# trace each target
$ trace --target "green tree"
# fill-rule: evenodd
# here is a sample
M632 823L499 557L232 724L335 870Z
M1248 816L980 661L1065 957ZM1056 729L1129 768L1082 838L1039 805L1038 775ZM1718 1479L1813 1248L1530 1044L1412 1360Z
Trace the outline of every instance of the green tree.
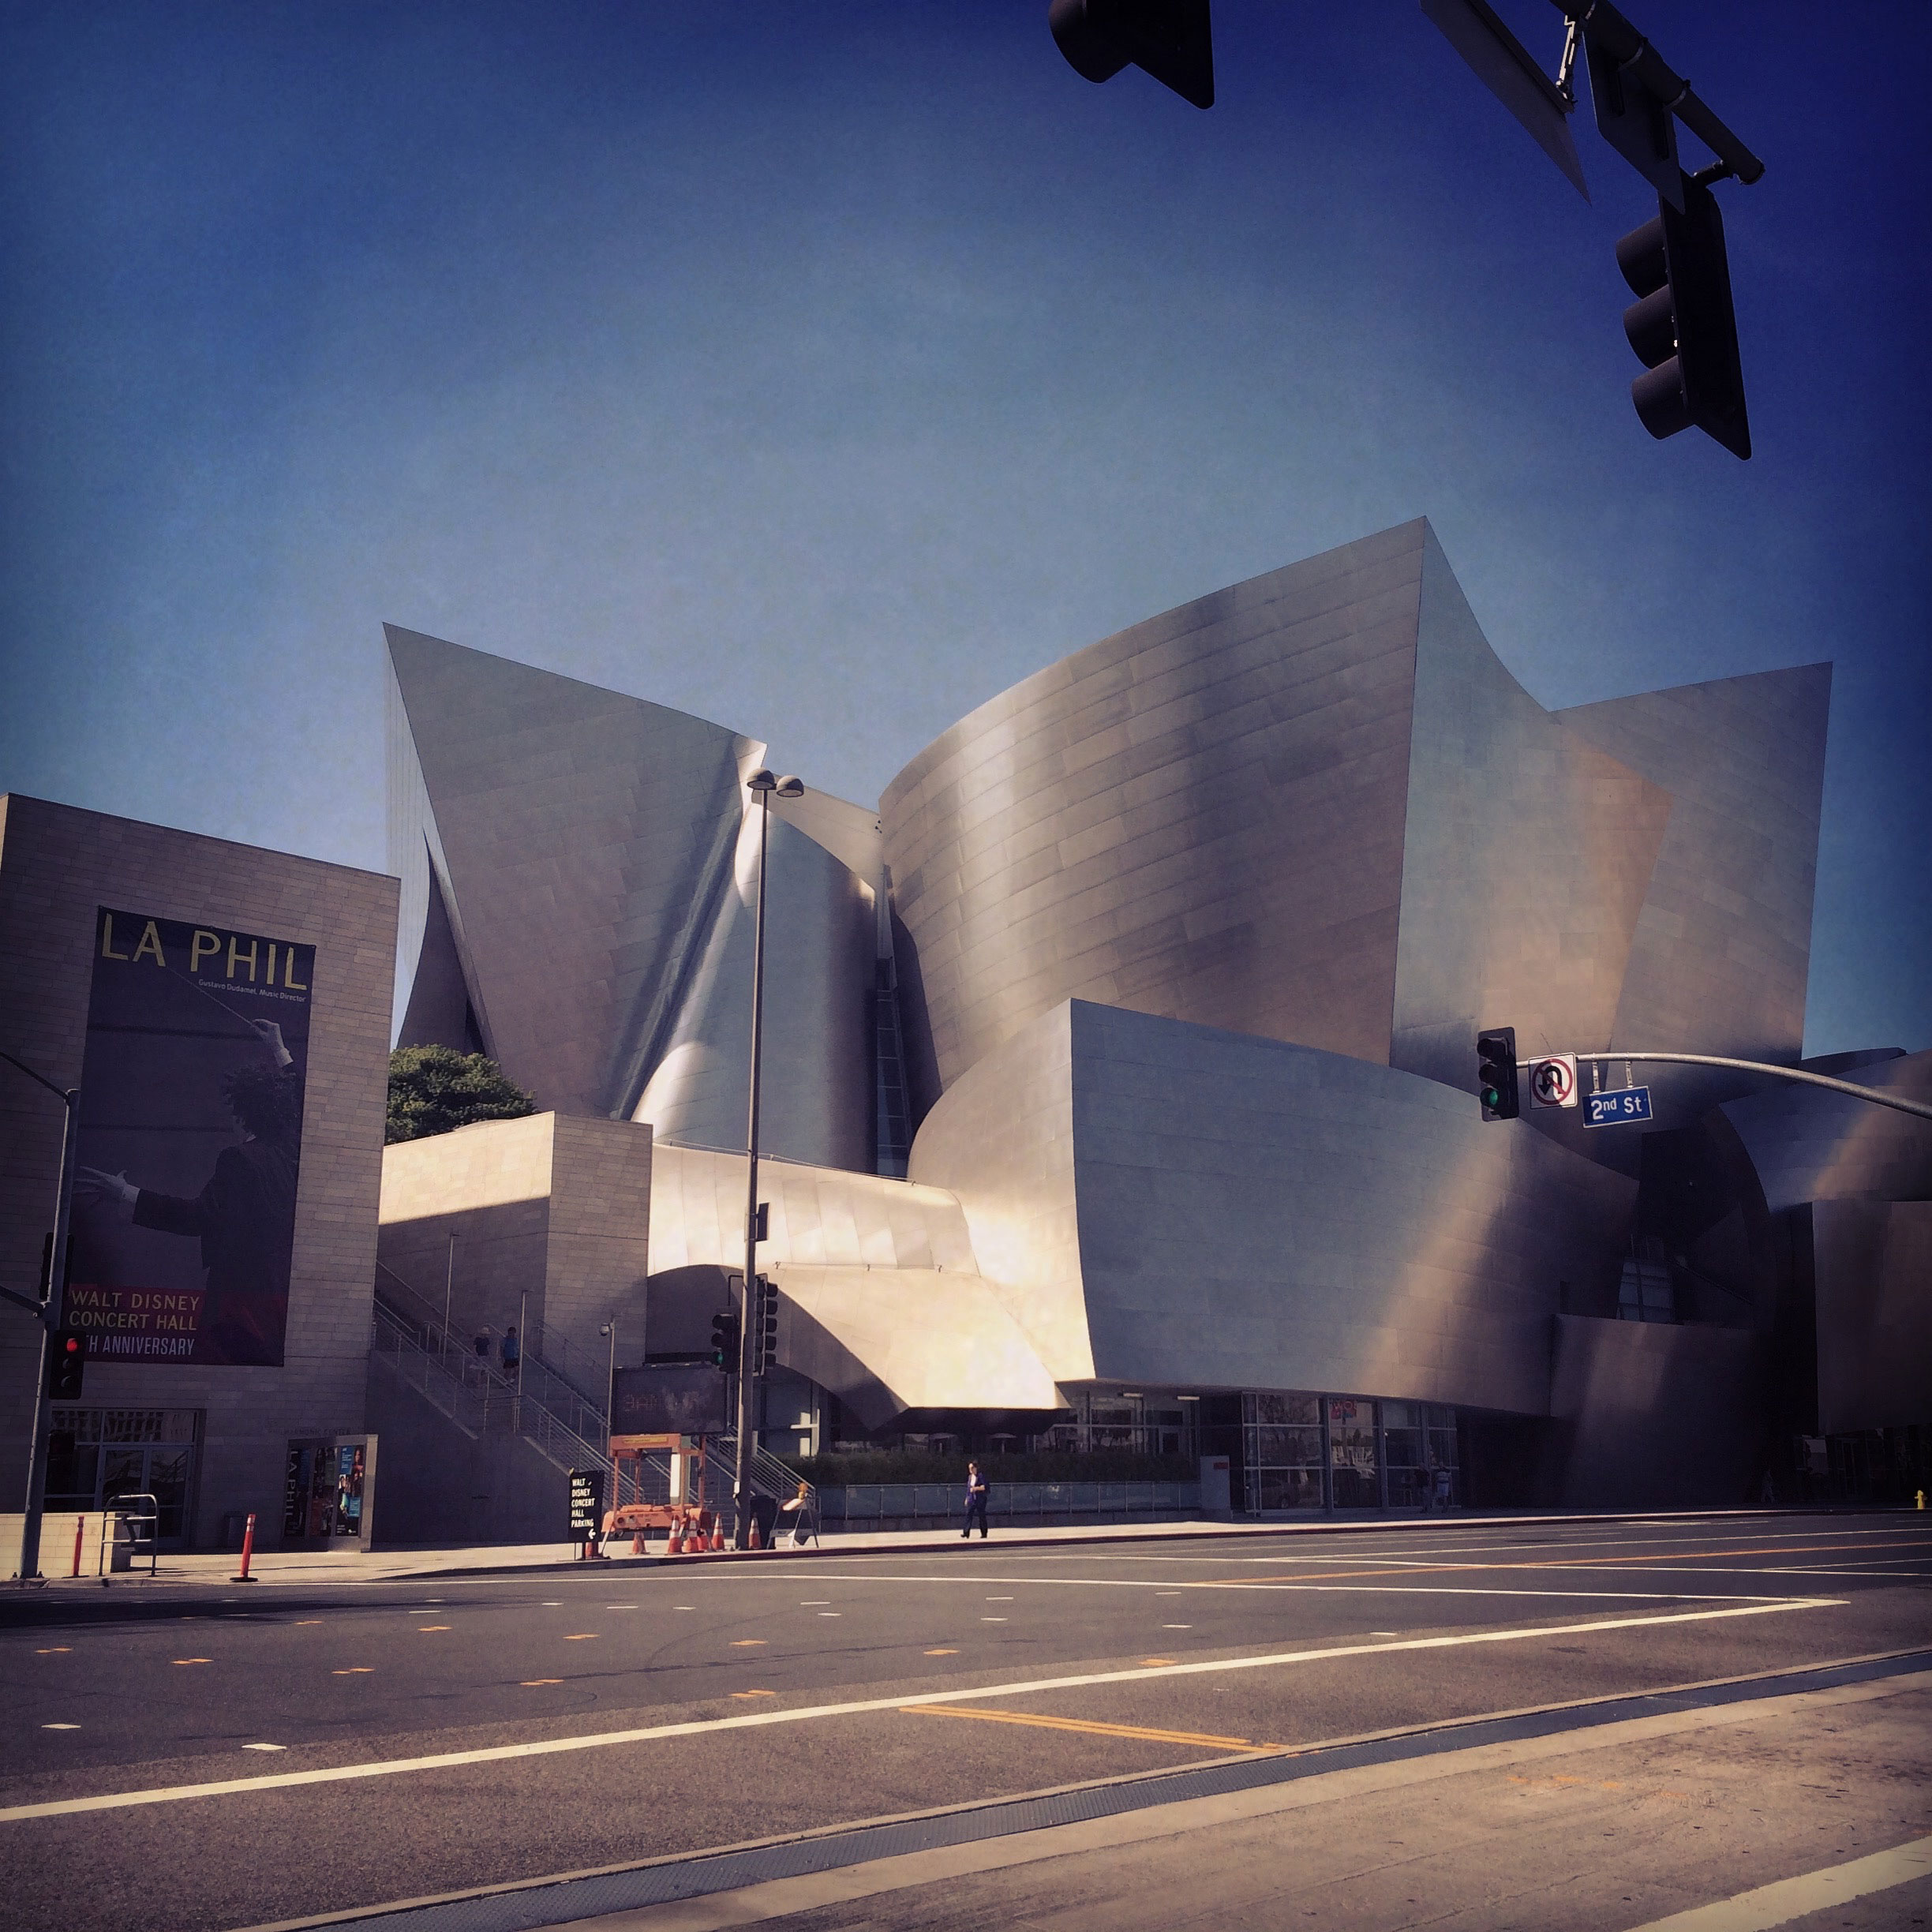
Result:
M536 1110L534 1098L509 1081L496 1063L481 1054L465 1055L444 1046L432 1045L395 1050L390 1058L385 1140L389 1144L441 1134L474 1122L528 1116Z

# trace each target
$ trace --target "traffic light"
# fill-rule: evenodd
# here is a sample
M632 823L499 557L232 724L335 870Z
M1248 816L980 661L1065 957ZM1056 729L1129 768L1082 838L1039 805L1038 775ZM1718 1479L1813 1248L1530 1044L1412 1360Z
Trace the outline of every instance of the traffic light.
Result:
M1201 109L1213 106L1214 89L1209 0L1050 0L1048 24L1069 65L1090 81L1103 82L1131 63Z
M1479 1095L1485 1121L1515 1119L1519 1113L1515 1036L1513 1028L1507 1027L1482 1031L1477 1037Z
M49 1357L46 1393L51 1399L69 1401L79 1398L82 1394L85 1354L85 1333L80 1330L62 1328L53 1331Z
M777 1309L778 1296L775 1286L766 1276L755 1277L756 1294L754 1307L752 1374L762 1376L775 1367L778 1321Z
M740 1318L735 1310L725 1310L713 1316L711 1332L711 1360L714 1368L727 1375L737 1372L740 1345Z
M1750 458L1751 448L1722 219L1715 195L1698 178L1679 174L1683 208L1660 194L1657 218L1621 238L1616 250L1619 268L1638 300L1623 313L1626 335L1648 373L1631 382L1632 399L1644 426L1660 440L1694 425L1743 460Z

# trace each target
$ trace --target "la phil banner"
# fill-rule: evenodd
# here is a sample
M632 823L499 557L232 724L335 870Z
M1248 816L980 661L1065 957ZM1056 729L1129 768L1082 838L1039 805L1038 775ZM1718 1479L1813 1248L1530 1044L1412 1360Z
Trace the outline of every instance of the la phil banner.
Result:
M87 1331L89 1357L198 1365L280 1365L283 1358L307 1058L314 947L103 907L97 920L78 1129L75 1242L66 1301L66 1323Z

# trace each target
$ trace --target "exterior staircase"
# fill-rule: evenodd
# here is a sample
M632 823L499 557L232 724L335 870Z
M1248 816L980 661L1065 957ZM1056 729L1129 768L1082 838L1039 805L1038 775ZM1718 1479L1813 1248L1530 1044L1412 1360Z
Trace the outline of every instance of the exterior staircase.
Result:
M435 1311L406 1282L380 1264L372 1316L370 1357L373 1367L414 1392L464 1436L477 1443L492 1436L519 1438L558 1472L601 1472L607 1504L613 1500L614 1462L608 1451L606 1405L540 1354L526 1350L515 1376L507 1376L468 1342L458 1340ZM669 1498L671 1473L668 1454L645 1457L635 1479L626 1483L623 1501L665 1502ZM759 1445L753 1449L753 1489L785 1500L796 1493L801 1477ZM728 1508L736 1446L735 1433L708 1439L710 1502Z

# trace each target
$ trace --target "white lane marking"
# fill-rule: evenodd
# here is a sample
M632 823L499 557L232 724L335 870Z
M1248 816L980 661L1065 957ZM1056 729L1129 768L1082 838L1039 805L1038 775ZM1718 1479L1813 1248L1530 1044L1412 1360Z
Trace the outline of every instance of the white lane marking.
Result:
M1351 1657L1463 1648L1467 1646L1841 1607L1847 1600L1802 1597L1771 1603L1618 1618L1568 1624L1489 1631L1084 1673L942 1691L912 1698L899 1696L769 1710L440 1754L185 1785L133 1790L0 1808L0 1823L453 1767L898 1709L908 1702L931 1704L1036 1694L1062 1690L1335 1661Z
M51 1730L61 1731L77 1730L82 1727L77 1723L53 1722L43 1724L41 1728Z
M1268 1593L1362 1593L1492 1596L1621 1602L1682 1602L1739 1601L1775 1603L1793 1600L1759 1593L1529 1589L1372 1582L1334 1584L1280 1579L1234 1578L1185 1581L1170 1592L1219 1590ZM1039 1578L959 1577L942 1574L913 1574L848 1573L838 1581L924 1584L997 1581L1073 1588L1150 1590L1157 1587L1152 1580L1055 1576Z
M1876 1854L1763 1886L1703 1907L1690 1909L1635 1929L1635 1932L1758 1932L1932 1874L1932 1836Z
M247 1750L271 1753L283 1751L289 1747L281 1744L264 1742L245 1743L242 1748Z

